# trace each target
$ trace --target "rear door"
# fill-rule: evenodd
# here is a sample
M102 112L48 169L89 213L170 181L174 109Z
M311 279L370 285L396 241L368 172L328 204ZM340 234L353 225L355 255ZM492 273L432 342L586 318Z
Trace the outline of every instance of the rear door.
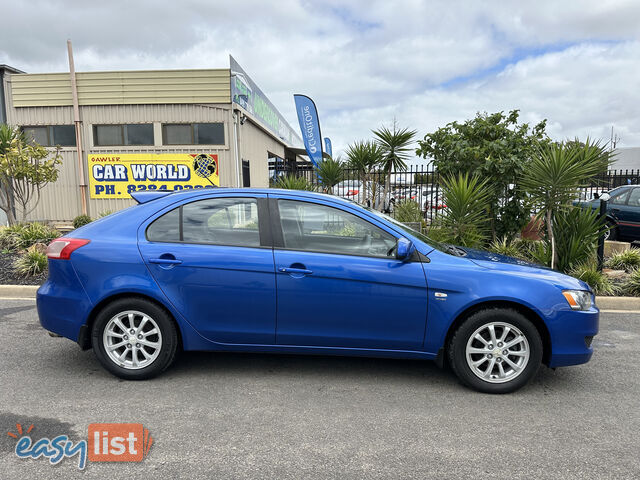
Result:
M640 240L640 187L630 188L630 191L626 204L619 207L618 217L620 233L626 238L632 240Z
M427 314L427 294L425 276L419 259L403 262L396 259L393 251L398 235L375 220L362 218L353 212L328 202L301 197L270 195L276 272L278 309L276 337L277 344L376 349L416 350L422 348Z
M168 299L201 334L210 340L222 343L245 344L275 344L275 316L276 312L274 264L269 229L267 200L265 195L240 195L214 196L167 208L145 223L139 231L139 248L149 270Z

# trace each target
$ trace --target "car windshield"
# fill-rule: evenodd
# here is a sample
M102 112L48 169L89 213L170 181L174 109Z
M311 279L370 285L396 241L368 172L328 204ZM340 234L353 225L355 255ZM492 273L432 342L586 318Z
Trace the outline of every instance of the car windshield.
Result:
M458 256L462 256L461 254L453 250L451 245L446 244L439 242L424 234L414 229L381 212L368 207L362 207L369 212L385 220L409 234L418 238L430 246L442 252Z

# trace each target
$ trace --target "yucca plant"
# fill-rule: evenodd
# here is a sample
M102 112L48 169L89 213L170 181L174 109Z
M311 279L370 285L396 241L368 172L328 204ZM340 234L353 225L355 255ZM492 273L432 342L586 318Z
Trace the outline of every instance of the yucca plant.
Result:
M631 271L629 276L622 286L622 290L625 295L634 296L640 296L640 268Z
M391 172L405 171L407 168L406 162L412 149L409 147L418 131L405 128L399 129L395 120L391 129L384 126L372 132L376 138L376 142L380 147L382 151L382 157L380 165L385 175L385 184L382 198L386 199L389 194L391 182Z
M569 273L573 276L584 281L590 286L596 295L602 295L611 296L617 294L617 288L612 283L608 277L598 270L597 266L593 262L588 262L577 265Z
M452 242L458 245L467 246L480 246L486 241L488 232L487 210L490 193L490 189L486 181L481 181L478 176L470 176L466 173L443 179L443 199L446 206L446 213L441 220L440 227L449 232Z
M547 236L550 246L550 268L555 268L560 259L556 246L557 242L554 217L560 208L569 204L577 196L579 188L584 185L593 177L606 170L611 160L611 154L598 142L591 142L588 138L584 145L577 141L564 143L554 143L542 146L530 162L521 179L521 185L527 190L534 204L539 207L539 216L545 219Z
M640 250L632 249L627 251L614 254L614 255L607 260L606 266L610 268L620 270L624 270L628 272L639 267L640 267Z
M506 237L502 237L501 239L497 239L492 242L489 246L489 250L495 253L512 257L521 258L525 256L521 251L516 241L511 241Z
M18 275L26 277L36 275L43 272L47 269L47 255L36 248L30 247L27 252L21 255L14 263L14 270Z
M347 147L345 154L347 158L347 166L355 171L362 183L362 195L363 203L366 204L369 197L367 185L375 168L382 160L382 148L375 142L361 140L363 141L357 141Z
M301 177L293 175L287 175L279 177L276 183L276 187L278 188L294 190L298 190L315 191L316 189L314 185L308 181L305 177Z
M423 219L421 209L419 205L416 201L410 200L402 200L396 204L394 211L395 219L400 222L407 223L421 223Z
M332 194L333 192L333 187L342 180L344 173L344 169L340 159L326 158L314 169L316 173L325 193Z

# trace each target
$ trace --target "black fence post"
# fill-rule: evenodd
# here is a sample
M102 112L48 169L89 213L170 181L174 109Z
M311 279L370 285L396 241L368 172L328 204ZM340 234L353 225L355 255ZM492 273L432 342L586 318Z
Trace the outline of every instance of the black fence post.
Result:
M604 252L605 234L606 233L602 232L598 239L597 256L597 268L600 273L603 269L604 259ZM607 204L607 200L600 198L600 207L599 218L604 224L604 219L606 218Z

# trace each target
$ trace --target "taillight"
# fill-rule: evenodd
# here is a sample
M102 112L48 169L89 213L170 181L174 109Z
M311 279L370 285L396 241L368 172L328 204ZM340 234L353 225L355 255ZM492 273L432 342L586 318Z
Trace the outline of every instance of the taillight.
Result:
M48 259L61 259L65 260L69 259L72 252L90 242L90 240L61 237L52 241L48 246L46 251Z
M349 196L357 195L359 192L359 190L350 190L348 191L347 191L346 195Z

